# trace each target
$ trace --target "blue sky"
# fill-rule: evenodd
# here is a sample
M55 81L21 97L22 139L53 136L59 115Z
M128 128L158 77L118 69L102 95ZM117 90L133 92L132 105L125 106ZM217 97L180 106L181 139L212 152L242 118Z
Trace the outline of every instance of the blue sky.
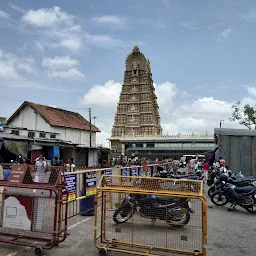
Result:
M228 121L233 103L240 99L244 103L256 104L256 80L255 76L256 52L254 48L256 39L256 1L221 0L217 1L154 0L126 1L114 0L105 1L99 0L90 1L86 0L68 1L49 1L16 0L0 2L0 88L1 116L10 116L24 100L60 107L76 111L87 117L89 105L93 108L93 115L97 116L96 123L103 132L98 137L98 143L103 142L110 134L124 72L126 56L131 52L134 44L138 43L140 49L150 61L162 118L162 123L165 133L212 133L214 127L218 126L220 120L225 120L225 126L238 127Z

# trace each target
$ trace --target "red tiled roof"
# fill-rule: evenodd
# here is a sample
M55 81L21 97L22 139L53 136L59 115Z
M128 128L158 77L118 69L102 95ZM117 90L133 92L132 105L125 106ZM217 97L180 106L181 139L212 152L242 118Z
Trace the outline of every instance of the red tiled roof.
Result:
M45 120L48 123L52 126L59 127L64 127L68 128L85 130L89 131L90 129L90 123L78 113L65 110L57 108L47 106L34 103L25 101L8 120L7 124L8 123L13 120L13 119L25 106L29 106L36 110ZM100 132L100 131L96 126L92 125L91 126L91 130L95 132Z

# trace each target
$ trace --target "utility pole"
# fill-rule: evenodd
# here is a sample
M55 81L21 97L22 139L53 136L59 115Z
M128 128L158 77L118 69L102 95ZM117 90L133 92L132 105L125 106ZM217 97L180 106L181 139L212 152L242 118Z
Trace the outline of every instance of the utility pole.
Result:
M94 127L95 125L95 120L99 117L93 116L94 122Z
M220 120L220 128L222 128L222 123L224 123L224 120Z
M89 109L89 116L90 130L90 140L89 138L90 142L90 149L92 146L92 129L91 118L91 114L92 110L90 106Z

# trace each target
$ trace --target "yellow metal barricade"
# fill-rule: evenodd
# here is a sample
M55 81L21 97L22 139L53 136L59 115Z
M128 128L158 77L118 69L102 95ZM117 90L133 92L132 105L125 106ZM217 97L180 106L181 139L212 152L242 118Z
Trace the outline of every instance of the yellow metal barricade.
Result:
M94 238L95 244L99 249L100 255L106 255L108 251L138 255L201 255L206 256L207 246L207 225L206 200L203 194L203 185L202 181L166 179L146 177L128 177L127 182L120 182L120 176L111 176L104 175L101 180L97 188L95 203L95 229ZM112 196L113 209L107 199L109 192Z

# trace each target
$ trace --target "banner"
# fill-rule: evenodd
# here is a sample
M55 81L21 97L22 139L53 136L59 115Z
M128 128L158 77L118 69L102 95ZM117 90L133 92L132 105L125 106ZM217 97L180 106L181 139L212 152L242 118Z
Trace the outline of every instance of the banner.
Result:
M121 180L122 182L126 182L127 180L128 179L123 177L123 176L127 176L127 169L126 168L122 168L121 170L121 174L122 178Z
M138 168L135 167L131 168L131 170L130 175L133 176L137 176L137 169Z
M86 196L91 196L95 194L96 192L96 173L97 172L94 171L86 173L86 182L85 186L86 190Z
M106 177L105 180L107 184L111 184L112 182L112 177ZM105 170L104 173L106 175L112 175L112 169L107 169L109 170Z
M138 173L139 171L139 176L145 176L144 169L144 167L143 166L139 167Z
M66 183L66 187L69 193L68 198L68 202L76 200L76 175L74 174L65 174ZM62 191L63 198L65 199L67 195L66 196L66 191L64 188Z
M147 167L146 174L146 176L151 176L151 167Z

